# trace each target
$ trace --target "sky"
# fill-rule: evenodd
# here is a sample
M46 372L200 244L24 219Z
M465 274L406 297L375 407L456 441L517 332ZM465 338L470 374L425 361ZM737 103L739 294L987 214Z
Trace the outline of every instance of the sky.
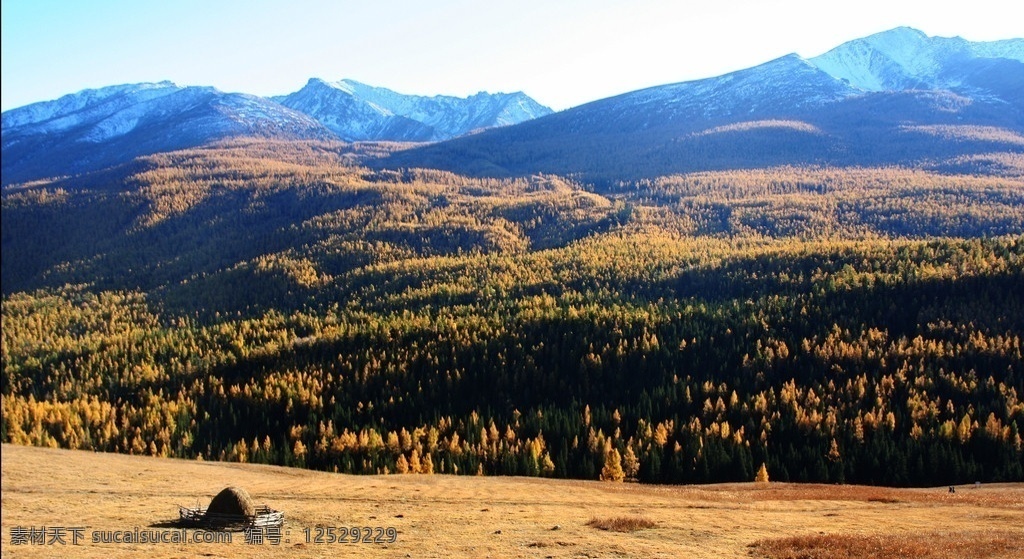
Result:
M715 76L759 64L793 52L805 57L816 56L846 41L899 26L912 26L930 35L984 41L1024 36L1014 1L880 0L557 0L173 0L2 0L0 19L0 111L88 89L121 84L169 80L181 85L207 85L226 91L270 96L298 91L312 76L331 81L347 78L409 94L466 96L479 92L522 92L557 110L641 88Z

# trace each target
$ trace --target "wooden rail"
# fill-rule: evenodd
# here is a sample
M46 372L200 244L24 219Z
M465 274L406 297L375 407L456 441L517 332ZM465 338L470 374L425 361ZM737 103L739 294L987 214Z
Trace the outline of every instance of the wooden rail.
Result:
M237 514L231 514L209 513L205 508L188 508L179 506L179 517L181 522L186 525L227 530L243 530L256 527L279 527L283 525L284 517L284 512L274 510L265 505L256 507L256 514L252 516Z

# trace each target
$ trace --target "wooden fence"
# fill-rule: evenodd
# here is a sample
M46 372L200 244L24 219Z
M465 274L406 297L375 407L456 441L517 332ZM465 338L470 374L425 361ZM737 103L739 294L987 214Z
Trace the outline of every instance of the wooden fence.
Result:
M250 516L235 514L227 514L209 513L203 508L190 508L179 506L179 516L181 523L186 525L207 528L214 528L222 530L235 530L239 531L251 528L279 527L283 525L284 517L284 512L274 510L265 505L256 507L256 515Z

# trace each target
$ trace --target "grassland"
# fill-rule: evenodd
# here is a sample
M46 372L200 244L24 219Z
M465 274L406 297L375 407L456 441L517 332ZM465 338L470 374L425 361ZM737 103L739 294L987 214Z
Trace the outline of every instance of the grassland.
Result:
M437 475L354 476L262 465L206 462L6 445L2 449L2 558L60 557L107 558L145 556L151 559L186 557L590 557L917 557L1020 557L1024 552L1024 484L989 484L978 487L895 489L881 487L746 483L697 486L664 486L510 477L460 477ZM204 504L228 484L246 488L257 501L286 512L286 540L279 545L250 545L239 532L229 544L95 544L89 541L94 530L164 530L177 516L177 505ZM306 544L303 530L319 526L377 526L397 528L398 540L393 544ZM78 545L11 545L13 528L84 526L85 543Z

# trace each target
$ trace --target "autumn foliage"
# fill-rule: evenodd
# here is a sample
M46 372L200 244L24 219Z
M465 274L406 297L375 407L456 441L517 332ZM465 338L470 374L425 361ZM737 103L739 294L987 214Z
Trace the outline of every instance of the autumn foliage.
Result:
M369 171L332 145L242 143L147 157L130 168L5 190L3 197L2 439L8 442L137 454L281 464L352 473L505 474L662 482L751 481L761 464L777 480L919 485L1023 479L1021 430L1024 426L1021 336L1024 332L1024 185L1016 175L986 178L912 170L779 168L673 176L597 189L554 175L492 181L427 170Z

